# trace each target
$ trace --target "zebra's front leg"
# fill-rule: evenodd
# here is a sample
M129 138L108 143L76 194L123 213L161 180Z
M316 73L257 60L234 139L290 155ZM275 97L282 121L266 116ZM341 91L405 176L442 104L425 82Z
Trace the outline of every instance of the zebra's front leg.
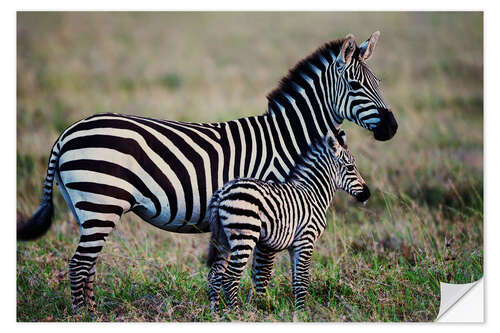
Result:
M272 270L276 256L278 252L263 248L262 246L257 245L254 252L252 268L252 281L255 291L257 295L264 295L272 274Z
M290 250L290 255L292 270L292 284L295 301L295 310L304 310L305 298L307 294L307 288L309 284L310 276L310 266L313 249L311 248L303 248L299 249L294 249Z

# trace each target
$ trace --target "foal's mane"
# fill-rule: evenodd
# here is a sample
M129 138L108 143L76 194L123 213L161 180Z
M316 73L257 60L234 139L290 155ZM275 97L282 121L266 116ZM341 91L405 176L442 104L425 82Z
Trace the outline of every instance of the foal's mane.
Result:
M314 152L318 150L318 148L333 149L327 144L327 140L324 136L323 138L317 138L312 141L308 148L306 152L300 156L300 158L296 164L296 165L285 179L287 180L292 179L296 174L297 170L297 165L300 165L311 159L314 159L315 155ZM342 136L344 133L343 129L338 132L340 133L334 133L335 138L344 149L348 149L348 147Z

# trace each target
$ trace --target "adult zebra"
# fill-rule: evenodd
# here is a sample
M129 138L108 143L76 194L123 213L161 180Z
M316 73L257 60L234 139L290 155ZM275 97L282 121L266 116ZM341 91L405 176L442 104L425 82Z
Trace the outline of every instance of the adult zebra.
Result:
M278 88L268 95L268 110L264 115L220 123L208 124L158 120L144 117L109 114L95 115L75 123L61 134L52 149L44 185L44 194L40 206L28 221L19 225L17 235L19 240L34 239L44 234L50 226L53 211L52 196L52 184L55 176L62 194L80 226L81 236L76 253L70 261L70 278L72 282L72 298L75 306L83 303L83 287L87 292L88 300L93 303L92 288L95 271L95 262L107 236L124 213L132 211L151 224L168 231L187 233L208 232L210 228L204 218L209 197L227 181L241 177L280 181L288 174L312 141L337 130L345 118L373 132L376 140L387 140L393 137L397 129L395 118L380 94L378 80L365 63L372 55L380 34L376 32L358 47L352 35L328 43L297 64L281 82Z

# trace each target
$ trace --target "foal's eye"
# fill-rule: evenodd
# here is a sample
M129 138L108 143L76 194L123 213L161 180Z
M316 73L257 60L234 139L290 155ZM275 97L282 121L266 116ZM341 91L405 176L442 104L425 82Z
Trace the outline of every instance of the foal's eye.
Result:
M357 81L350 81L349 84L351 88L351 89L356 90L358 90L362 88L360 83Z
M350 171L354 171L354 165L347 165L347 170Z

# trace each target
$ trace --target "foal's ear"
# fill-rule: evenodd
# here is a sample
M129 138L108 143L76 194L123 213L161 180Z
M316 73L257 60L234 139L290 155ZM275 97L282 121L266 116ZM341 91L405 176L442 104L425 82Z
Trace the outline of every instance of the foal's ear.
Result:
M328 136L327 141L328 146L331 148L334 153L338 153L336 152L341 148L338 141L337 140L334 136Z
M338 133L338 137L339 143L341 146L346 146L347 142L346 141L346 134L344 130L342 129L340 129Z
M352 34L348 34L345 39L342 45L340 53L340 58L339 56L337 62L338 60L339 65L349 65L352 59L352 56L356 48L355 39L353 35Z
M372 55L379 38L381 32L377 31L376 31L363 43L359 46L360 52L360 58L364 61L366 61L371 58Z

